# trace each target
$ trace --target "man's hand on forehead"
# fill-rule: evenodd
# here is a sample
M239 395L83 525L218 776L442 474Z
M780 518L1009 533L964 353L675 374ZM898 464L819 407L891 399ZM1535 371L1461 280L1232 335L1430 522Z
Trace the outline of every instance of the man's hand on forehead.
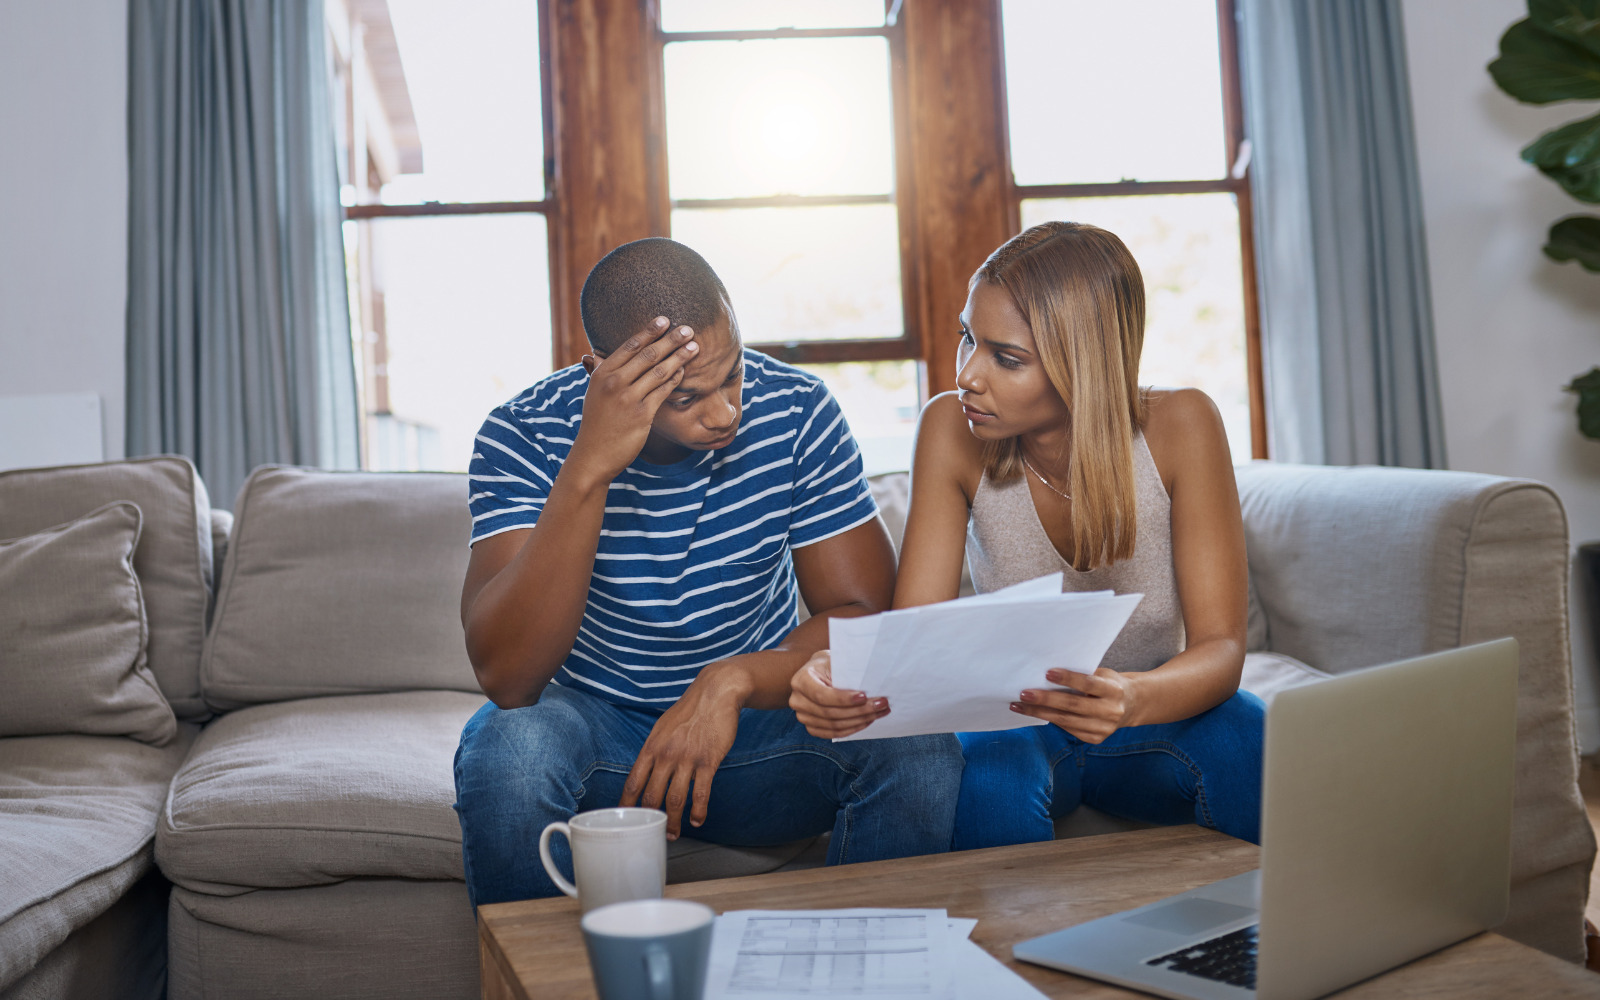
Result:
M648 437L656 412L684 375L684 368L700 351L693 330L685 326L672 327L665 316L659 316L646 328L630 337L608 355L586 355L582 361L590 376L579 432L570 457L592 465L597 473L613 479L639 455Z

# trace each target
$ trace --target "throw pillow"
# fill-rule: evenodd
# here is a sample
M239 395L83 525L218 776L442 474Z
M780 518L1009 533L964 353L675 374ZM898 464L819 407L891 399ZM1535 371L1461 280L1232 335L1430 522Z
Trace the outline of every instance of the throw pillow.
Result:
M158 746L168 744L176 734L176 719L146 662L148 631L141 588L132 565L142 526L142 513L134 503L118 500L70 522L32 534L0 542L0 691L0 737L65 734L124 735Z

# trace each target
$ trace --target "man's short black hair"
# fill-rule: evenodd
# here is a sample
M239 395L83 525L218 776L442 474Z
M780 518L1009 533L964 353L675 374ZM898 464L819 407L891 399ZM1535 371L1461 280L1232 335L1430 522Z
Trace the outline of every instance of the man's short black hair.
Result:
M666 315L672 327L686 325L699 332L726 316L732 324L732 314L725 286L707 262L695 250L667 238L645 238L618 246L601 259L588 274L580 295L580 309L586 335L593 349L609 354L656 317Z

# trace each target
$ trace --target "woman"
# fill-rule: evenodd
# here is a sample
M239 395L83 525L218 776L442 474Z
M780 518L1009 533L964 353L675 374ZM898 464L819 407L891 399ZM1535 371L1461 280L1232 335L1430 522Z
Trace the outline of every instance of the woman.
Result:
M1247 574L1242 523L1227 440L1215 404L1200 390L1141 388L1137 381L1145 318L1143 281L1136 263L1118 237L1094 226L1054 221L1030 228L995 251L974 276L961 320L957 391L934 398L921 416L913 464L912 491L894 606L907 608L957 597L964 549L979 593L1061 570L1068 591L1138 592L1144 598L1094 674L1050 670L1010 708L1047 724L997 732L959 734L966 760L954 835L955 849L1047 840L1054 820L1082 803L1125 818L1168 824L1193 822L1258 843L1263 703L1238 688L1246 644ZM830 687L827 653L820 653L793 678L791 705L814 736L835 737L858 731L889 709L883 700Z

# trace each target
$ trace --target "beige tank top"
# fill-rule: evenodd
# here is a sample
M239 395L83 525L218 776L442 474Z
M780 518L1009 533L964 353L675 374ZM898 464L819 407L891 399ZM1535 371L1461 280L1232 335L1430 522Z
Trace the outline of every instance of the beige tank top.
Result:
M1133 450L1137 519L1135 553L1128 559L1084 572L1077 571L1057 553L1038 516L1025 477L995 484L985 473L972 504L967 537L967 556L976 592L984 593L1059 571L1064 574L1064 592L1111 591L1145 595L1101 663L1119 671L1143 671L1158 667L1184 649L1185 637L1174 572L1171 543L1171 504L1143 434L1135 434Z

